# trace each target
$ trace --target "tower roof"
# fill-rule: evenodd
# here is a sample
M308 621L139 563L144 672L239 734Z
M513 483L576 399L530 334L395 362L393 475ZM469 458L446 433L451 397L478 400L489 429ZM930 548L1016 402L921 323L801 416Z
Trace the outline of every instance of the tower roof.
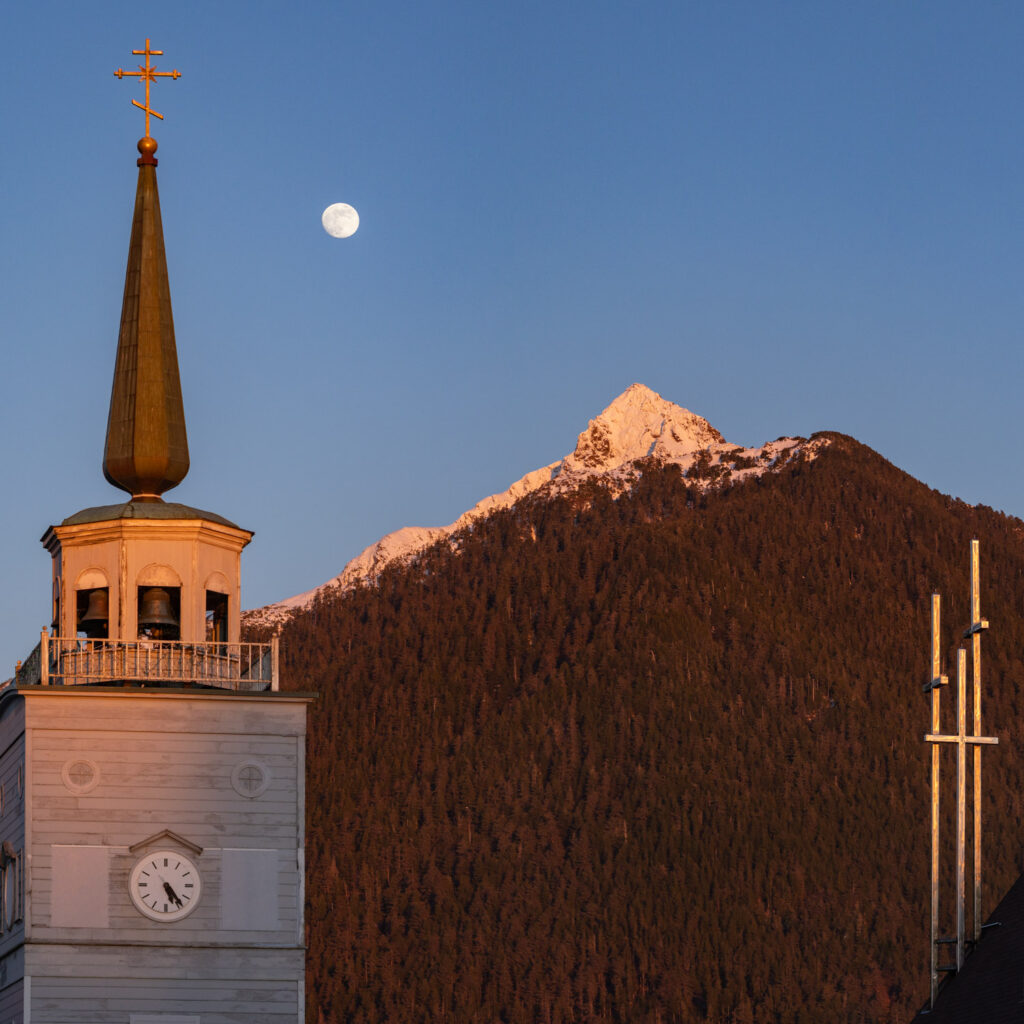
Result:
M109 482L131 494L133 501L161 501L160 494L180 483L189 470L189 459L156 176L156 141L147 135L139 141L138 179L103 463L104 475Z
M152 502L126 503L88 508L80 511L62 521L61 526L74 526L101 522L106 523L124 519L149 520L203 520L236 529L241 529L237 524L217 514L176 503L162 502Z

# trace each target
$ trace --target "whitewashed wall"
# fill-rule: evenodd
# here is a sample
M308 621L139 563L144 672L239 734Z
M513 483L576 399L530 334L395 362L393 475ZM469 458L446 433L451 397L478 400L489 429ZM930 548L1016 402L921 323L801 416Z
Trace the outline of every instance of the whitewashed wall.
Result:
M24 894L27 858L25 854L25 785L24 702L11 694L0 705L0 844L7 842L18 855L19 860L0 869L0 1024L22 1024L24 1005ZM13 899L16 909L9 906Z
M25 970L31 979L32 1024L130 1022L131 1016L159 1013L199 1014L202 1024L244 1020L264 1024L301 1021L304 964L303 897L305 700L288 695L161 691L98 691L25 689L25 739L10 743L12 760L25 756L24 804L30 826L22 841L28 854ZM194 859L204 881L200 901L190 916L173 923L151 921L134 907L128 893L128 873L144 851L175 848ZM198 855L168 836L130 850L167 829L203 850ZM239 770L255 766L256 783L241 784ZM6 754L0 758L0 777L7 780ZM6 719L0 714L0 743Z
M301 1019L303 957L300 951L234 950L170 949L147 947L107 947L57 946L39 948L33 958L36 964L32 978L32 1024L130 1024L131 1015L184 1014L198 1015L200 1024L292 1024Z
M24 981L20 979L0 990L0 1024L24 1024Z

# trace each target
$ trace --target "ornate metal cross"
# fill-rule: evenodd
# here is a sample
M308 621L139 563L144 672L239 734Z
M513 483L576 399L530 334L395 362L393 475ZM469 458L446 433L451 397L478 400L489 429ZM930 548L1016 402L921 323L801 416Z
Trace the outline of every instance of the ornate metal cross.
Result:
M114 73L115 77L122 79L126 77L140 77L145 84L145 104L140 103L132 98L132 104L146 113L145 136L150 138L150 115L162 120L163 115L150 108L150 84L157 77L168 77L175 79L181 77L181 73L176 69L169 72L159 72L150 62L150 57L154 55L163 55L163 51L154 50L150 49L150 41L147 37L145 50L132 50L133 55L145 55L146 61L145 65L139 64L139 71L125 71L119 67Z

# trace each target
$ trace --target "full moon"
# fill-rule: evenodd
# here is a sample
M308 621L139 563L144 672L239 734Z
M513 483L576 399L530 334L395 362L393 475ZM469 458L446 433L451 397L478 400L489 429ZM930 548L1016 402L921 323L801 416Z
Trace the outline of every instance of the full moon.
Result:
M353 207L345 203L336 203L327 207L322 214L322 223L326 232L334 238L347 238L355 233L359 225L359 215Z

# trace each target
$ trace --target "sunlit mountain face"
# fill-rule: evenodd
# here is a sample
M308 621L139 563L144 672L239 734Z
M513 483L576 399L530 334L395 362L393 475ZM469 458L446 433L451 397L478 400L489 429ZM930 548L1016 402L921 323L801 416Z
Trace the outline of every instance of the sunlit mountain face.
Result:
M720 486L777 470L794 458L811 459L828 440L783 437L755 449L729 443L705 419L665 399L642 384L633 384L587 425L577 439L574 451L557 461L526 474L501 493L485 497L451 524L439 527L406 527L388 534L356 556L338 574L317 588L245 614L251 626L281 623L297 609L308 607L318 595L374 580L386 566L410 560L429 545L452 536L501 509L507 509L528 495L542 493L550 497L575 491L587 483L598 482L611 494L618 495L630 489L644 470L671 465L679 467L694 486Z

